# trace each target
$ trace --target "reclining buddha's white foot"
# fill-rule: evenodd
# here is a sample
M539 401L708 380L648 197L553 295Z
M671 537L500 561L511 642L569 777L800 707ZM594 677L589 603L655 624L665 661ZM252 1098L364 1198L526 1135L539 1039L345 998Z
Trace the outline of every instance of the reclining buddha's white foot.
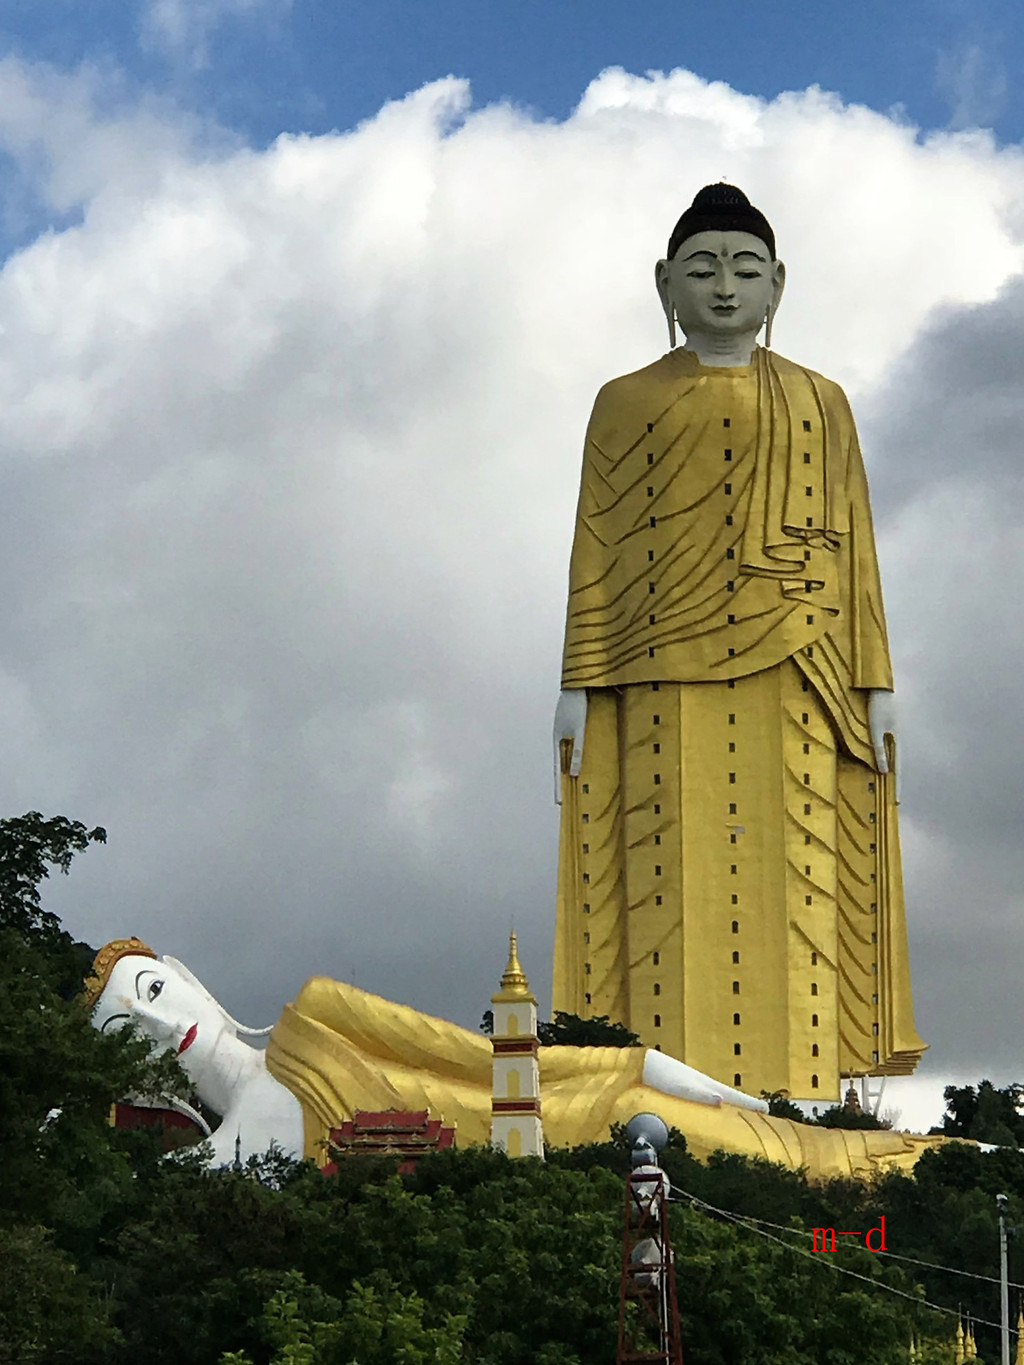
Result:
M726 1085L664 1053L654 1050L647 1050L643 1072L644 1083L666 1094L718 1107L725 1103L763 1113L769 1112L767 1103Z

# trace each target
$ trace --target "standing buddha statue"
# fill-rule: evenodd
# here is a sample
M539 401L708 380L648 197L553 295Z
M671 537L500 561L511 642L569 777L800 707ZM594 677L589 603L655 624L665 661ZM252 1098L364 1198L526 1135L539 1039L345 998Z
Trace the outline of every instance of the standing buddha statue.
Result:
M842 1077L910 1073L924 1050L913 1021L896 811L893 685L866 479L850 407L839 385L770 351L771 324L786 280L770 224L739 189L721 183L703 188L679 220L655 274L673 348L653 365L609 382L598 393L587 433L571 565L561 693L555 723L556 784L562 805L553 1008L622 1020L647 1043L732 1086L837 1101Z

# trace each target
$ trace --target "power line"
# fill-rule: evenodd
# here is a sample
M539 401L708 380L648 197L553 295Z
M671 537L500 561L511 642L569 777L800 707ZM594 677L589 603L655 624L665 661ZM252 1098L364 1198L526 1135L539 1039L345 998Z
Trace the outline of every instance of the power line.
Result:
M1001 1284L999 1277L994 1277L925 1261L890 1251L869 1248L874 1255L884 1256L903 1262L934 1270L942 1271L994 1284ZM750 1215L732 1213L728 1211L715 1209L707 1203L706 1207L716 1212L754 1224L771 1227L794 1236L813 1238L813 1233L803 1228L792 1228ZM674 1190L696 1203L706 1203L673 1185ZM1008 1281L1009 1287L1024 1290L1024 1284Z
M745 1216L720 1209L677 1187L672 1186L693 1205L702 1208L775 1243L795 1254L806 1257L836 1273L845 1275L910 1301L916 1305L944 1314L960 1317L960 1310L955 1310L932 1302L868 1276L841 1266L832 1260L822 1261L819 1253L805 1250L772 1234L746 1220ZM1001 1331L1001 1325L972 1315L971 1321ZM945 1267L936 1267L942 1269L953 1269ZM679 1199L671 1202L684 1202Z

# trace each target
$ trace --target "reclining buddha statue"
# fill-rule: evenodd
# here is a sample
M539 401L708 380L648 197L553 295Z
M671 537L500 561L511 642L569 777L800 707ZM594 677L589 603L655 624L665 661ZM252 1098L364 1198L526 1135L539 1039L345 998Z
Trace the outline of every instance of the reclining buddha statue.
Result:
M159 957L137 937L110 942L98 952L85 992L95 1027L102 1031L131 1024L165 1050L175 1050L204 1107L222 1117L211 1138L214 1162L223 1163L265 1152L273 1142L285 1153L326 1163L328 1133L362 1110L425 1110L456 1128L460 1145L485 1144L489 1138L492 1092L492 1049L488 1040L469 1030L324 976L310 979L270 1029L249 1029L236 1022L185 965L172 957ZM639 1111L652 1111L685 1134L691 1151L703 1159L716 1149L768 1158L820 1178L912 1166L923 1149L943 1140L885 1131L836 1131L768 1116L765 1103L719 1083L663 1053L647 1048L545 1046L540 1049L541 1102L545 1137L550 1146L570 1146L607 1140L611 1123L626 1122ZM513 945L501 988L530 994ZM266 1051L247 1040L268 1035Z

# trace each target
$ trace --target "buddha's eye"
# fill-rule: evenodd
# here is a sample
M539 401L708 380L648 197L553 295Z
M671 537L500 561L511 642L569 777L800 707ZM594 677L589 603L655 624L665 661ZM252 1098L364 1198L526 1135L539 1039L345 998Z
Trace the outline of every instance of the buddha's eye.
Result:
M147 998L151 1003L160 995L163 989L164 983L161 979L156 979L151 981L147 989Z

